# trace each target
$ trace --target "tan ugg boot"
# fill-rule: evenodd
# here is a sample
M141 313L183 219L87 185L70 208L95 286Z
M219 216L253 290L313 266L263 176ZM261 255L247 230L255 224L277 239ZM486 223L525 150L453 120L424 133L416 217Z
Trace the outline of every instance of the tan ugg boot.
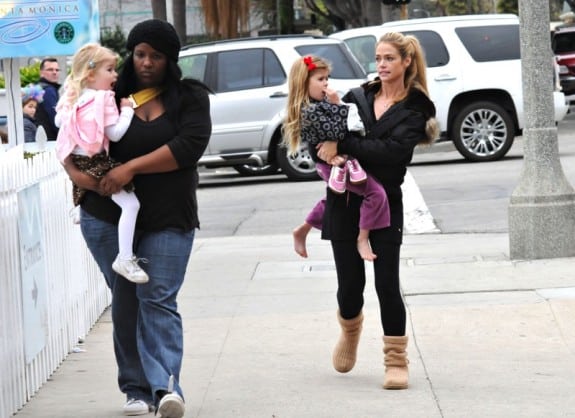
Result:
M384 389L406 389L408 386L408 362L406 350L408 340L408 336L383 336L384 347L383 351L385 356L384 360L385 368L385 376L383 386Z
M363 318L362 312L361 311L357 317L347 320L342 318L338 310L337 317L341 328L341 332L339 340L334 350L332 359L334 368L339 372L344 373L349 372L354 366L356 361L357 349L362 328Z

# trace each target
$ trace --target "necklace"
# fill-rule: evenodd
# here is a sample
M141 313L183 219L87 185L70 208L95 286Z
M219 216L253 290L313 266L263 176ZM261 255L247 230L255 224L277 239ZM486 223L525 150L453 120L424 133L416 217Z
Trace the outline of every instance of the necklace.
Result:
M383 98L383 96L382 95L378 95L375 100L374 105L376 116L380 116L388 110L394 103L394 102L393 98Z

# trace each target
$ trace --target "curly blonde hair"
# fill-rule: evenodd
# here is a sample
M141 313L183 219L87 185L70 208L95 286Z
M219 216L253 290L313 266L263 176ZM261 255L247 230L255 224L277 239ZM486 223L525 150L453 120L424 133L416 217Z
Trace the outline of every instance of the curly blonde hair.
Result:
M308 90L310 77L315 71L324 70L331 72L331 64L323 58L316 56L306 56L296 60L292 65L290 70L288 83L289 89L286 110L286 117L283 123L282 130L283 137L282 142L288 149L290 154L296 153L299 147L301 140L301 109L310 104L309 94Z
M114 51L99 44L95 43L88 43L81 47L75 54L72 59L71 70L65 81L64 85L65 93L61 99L58 107L65 106L71 107L77 101L80 96L82 91L86 86L88 77L94 74L94 73L104 62L112 60L117 62L118 56Z

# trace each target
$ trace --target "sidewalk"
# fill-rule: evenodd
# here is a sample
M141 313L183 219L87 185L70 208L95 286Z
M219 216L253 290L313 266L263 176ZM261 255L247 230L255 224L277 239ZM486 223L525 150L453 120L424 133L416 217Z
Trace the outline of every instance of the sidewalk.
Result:
M406 235L402 256L402 283L408 310L410 390L386 391L381 388L383 376L381 333L372 279L366 289L365 323L356 366L349 374L339 374L331 367L331 352L339 333L336 317L336 278L329 245L314 232L308 239L309 259L298 258L292 250L291 235L197 239L184 286L178 299L185 329L185 355L181 381L186 393L187 417L218 418L308 418L445 417L575 417L575 260L571 258L520 262L508 261L508 234ZM72 353L50 379L16 417L58 417L105 418L122 416L123 395L117 390L110 317L107 311L82 344L84 352Z

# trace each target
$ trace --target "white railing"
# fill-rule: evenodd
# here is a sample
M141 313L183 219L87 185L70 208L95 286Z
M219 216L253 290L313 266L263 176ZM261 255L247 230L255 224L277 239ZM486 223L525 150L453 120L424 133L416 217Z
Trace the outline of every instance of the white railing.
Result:
M110 303L110 295L100 272L84 244L79 226L73 224L68 214L71 207L71 184L51 150L35 155L32 159L23 159L23 149L20 145L0 154L0 362L3 366L0 375L0 417L8 417L22 407L37 391L78 343L79 337L84 337ZM32 262L22 254L31 251L24 246L23 227L33 216L21 214L28 212L21 195L32 189L39 211L40 225L31 225L28 230L37 231L31 239L38 241ZM29 291L26 284L33 283L33 292ZM30 309L36 322L30 321ZM30 264L41 269L29 269Z

